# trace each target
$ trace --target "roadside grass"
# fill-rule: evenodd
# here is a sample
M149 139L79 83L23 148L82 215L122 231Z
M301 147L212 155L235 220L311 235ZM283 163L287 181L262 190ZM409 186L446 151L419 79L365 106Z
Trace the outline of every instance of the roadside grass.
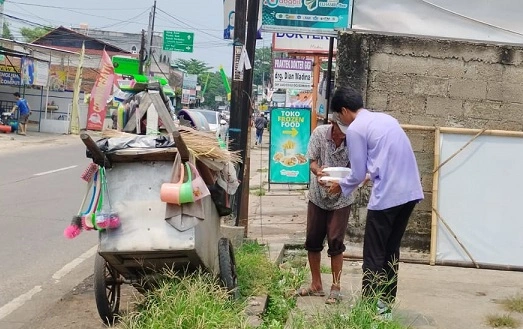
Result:
M320 273L327 274L331 274L332 272L332 271L330 267L325 265L321 265L320 268Z
M519 322L508 314L503 314L505 315L488 315L486 320L488 325L494 328L515 328L519 327Z
M271 263L266 254L267 252L267 248L255 242L246 242L235 252L236 265L236 269L238 277L238 284L240 293L242 297L246 297L267 294L272 278L277 273L277 267Z
M293 297L295 290L303 283L305 275L305 269L303 260L297 260L303 257L303 253L299 253L289 252L284 256L282 264L278 266L272 263L267 256L268 250L266 246L261 245L256 242L249 242L242 245L237 252L236 257L239 289L242 297L254 296L262 294L268 294L267 310L263 315L262 322L260 329L271 329L284 328L290 313L296 306L296 298ZM291 264L295 266L288 266Z
M185 275L181 277L167 270L160 281L156 284L156 288L147 292L144 297L136 306L136 310L123 317L121 321L122 328L129 329L156 328L193 328L197 329L218 328L248 328L244 310L246 305L240 301L232 301L226 290L219 286L217 281L211 274L200 271Z
M262 316L262 324L256 328L265 329L354 329L358 328L387 329L406 329L396 319L385 321L376 316L377 298L363 300L359 297L353 296L336 305L320 309L314 314L306 314L296 309L297 299L294 295L297 288L303 285L307 273L307 252L301 249L286 250L281 264L277 265L271 262L267 256L268 247L257 242L247 242L235 251L236 266L240 299L234 300L220 285L216 277L204 271L182 274L166 271L156 285L156 289L149 291L142 297L136 299L134 310L122 317L119 328L128 329L156 328L207 329L229 328L233 329L250 329L246 314L248 299L253 296L268 295L266 311ZM503 324L507 327L513 328L518 324L509 317L490 322L499 327Z
M358 328L375 329L408 329L396 319L384 320L376 316L376 307L377 301L370 299L362 299L356 297L351 301L355 303L352 305L346 301L342 301L339 305L331 305L326 308L322 308L311 315L306 315L301 312L297 313L292 316L292 323L289 328L296 329L307 329L311 328L320 329L354 329Z
M266 192L267 191L263 188L259 188L252 190L252 194L256 196L265 196Z
M500 301L500 302L507 311L512 312L523 313L523 296L519 295L516 296L507 298Z

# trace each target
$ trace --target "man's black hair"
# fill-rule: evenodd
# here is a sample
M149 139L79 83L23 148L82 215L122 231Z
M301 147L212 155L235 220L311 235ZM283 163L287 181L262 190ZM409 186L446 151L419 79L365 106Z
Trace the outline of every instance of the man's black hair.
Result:
M12 94L16 97L21 97L20 93L18 92L16 92Z
M331 110L334 112L341 112L343 106L352 112L355 112L362 108L363 108L363 100L361 94L354 89L350 87L339 87L335 91L331 101Z

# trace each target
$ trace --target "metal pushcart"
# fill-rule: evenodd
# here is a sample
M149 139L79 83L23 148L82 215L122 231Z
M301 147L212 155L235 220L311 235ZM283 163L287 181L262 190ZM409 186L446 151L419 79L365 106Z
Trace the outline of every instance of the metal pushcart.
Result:
M104 161L111 164L111 168L106 170L107 183L112 206L120 215L121 225L118 229L100 231L98 252L96 256L94 274L94 285L96 304L100 317L108 324L113 323L119 312L120 300L120 291L122 284L130 284L141 290L146 290L149 283L165 268L187 272L202 269L216 275L231 294L235 295L237 283L234 254L230 240L220 236L220 217L210 196L202 198L204 219L182 215L170 220L166 220L166 204L160 200L160 186L170 180L173 161L177 152L176 148L143 150L128 149L105 155L98 153L95 157L105 157L94 162ZM89 137L81 136L88 149L97 151Z

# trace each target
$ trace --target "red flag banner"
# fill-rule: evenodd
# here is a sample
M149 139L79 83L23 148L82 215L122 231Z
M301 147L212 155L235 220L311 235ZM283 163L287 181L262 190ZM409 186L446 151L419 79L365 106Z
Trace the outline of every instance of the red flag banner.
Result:
M89 103L87 121L87 129L100 131L103 129L103 125L106 115L107 102L111 94L114 82L114 68L110 57L105 50L103 52L101 69L92 91Z

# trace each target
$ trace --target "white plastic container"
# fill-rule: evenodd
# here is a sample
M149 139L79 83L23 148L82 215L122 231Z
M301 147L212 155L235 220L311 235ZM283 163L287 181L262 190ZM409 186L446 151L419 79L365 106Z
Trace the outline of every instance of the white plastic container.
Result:
M343 167L328 167L323 169L323 172L328 174L328 176L333 177L339 178L343 178L347 176L352 172L351 168Z
M351 173L351 169L346 167L328 167L323 169L323 172L327 174L329 176L324 176L320 178L320 182L321 181L325 182L326 186L330 186L332 182L340 183L338 182L343 178L347 176Z

